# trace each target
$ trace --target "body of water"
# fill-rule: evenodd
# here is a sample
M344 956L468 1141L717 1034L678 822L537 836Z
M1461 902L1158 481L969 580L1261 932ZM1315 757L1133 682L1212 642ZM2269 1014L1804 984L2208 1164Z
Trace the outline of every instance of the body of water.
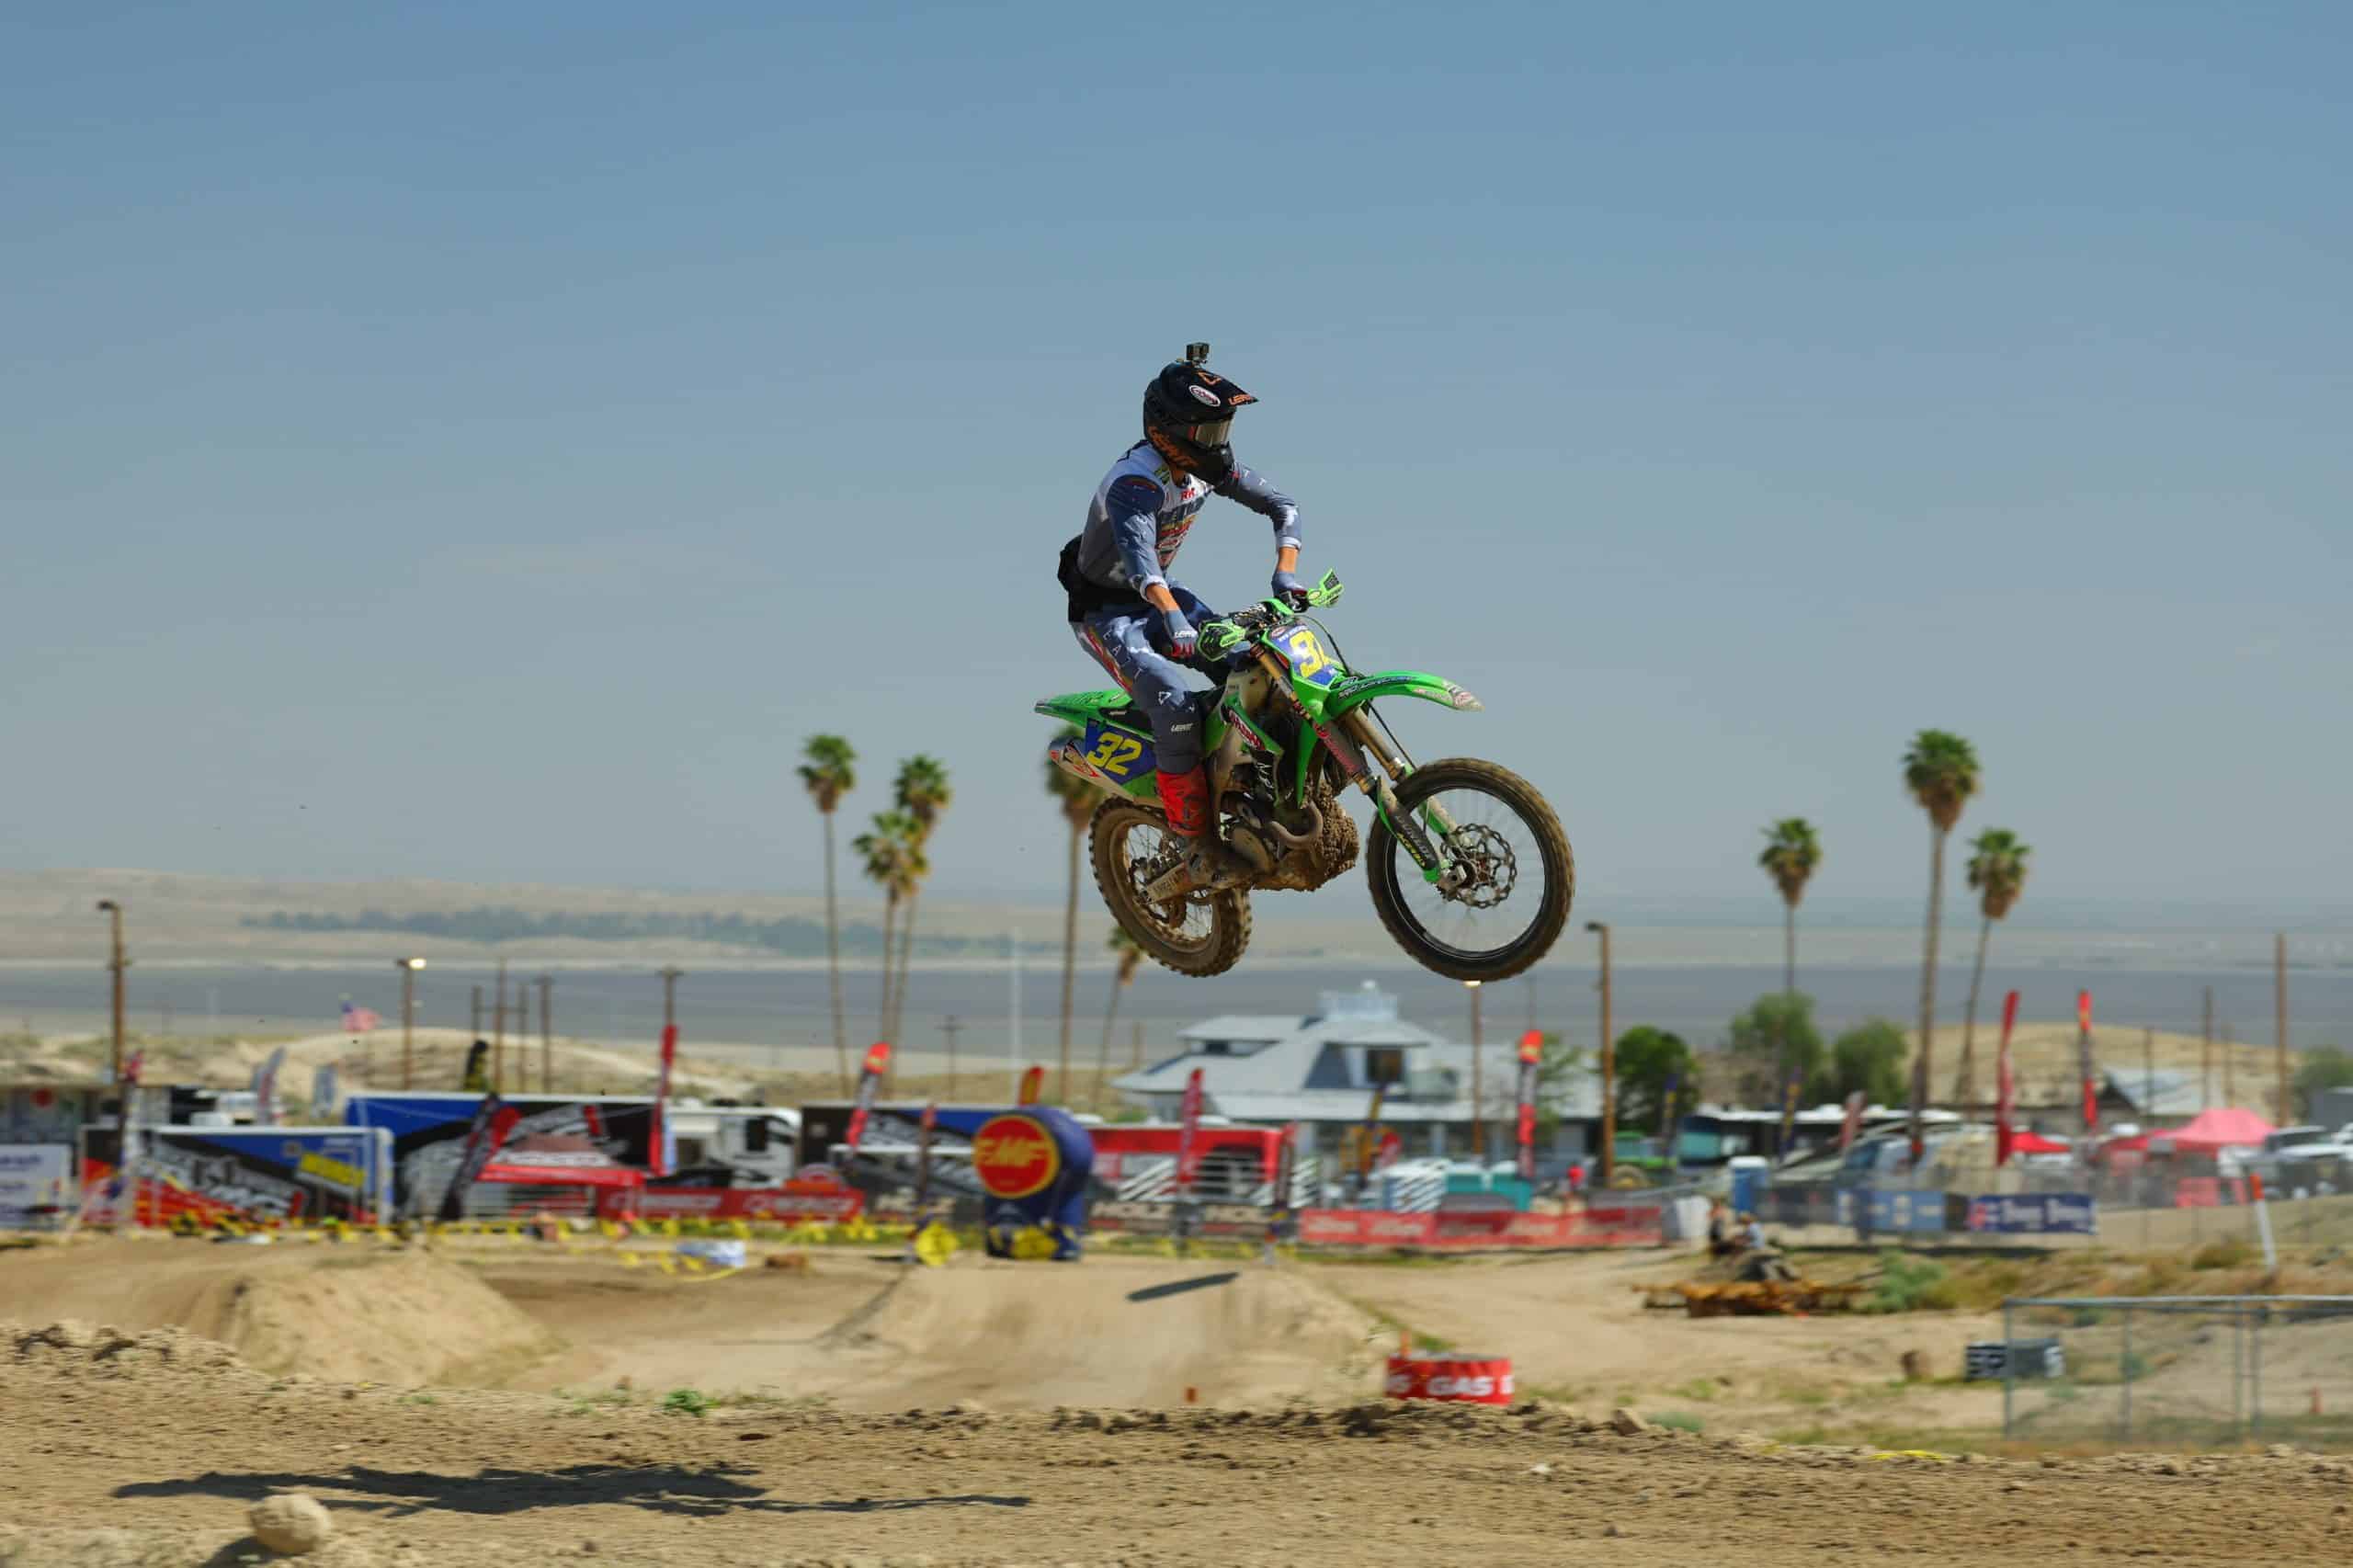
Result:
M1147 1059L1175 1051L1179 1030L1218 1014L1300 1015L1315 1010L1321 993L1373 983L1398 996L1404 1017L1460 1040L1470 1038L1469 994L1458 983L1405 966L1249 965L1211 981L1188 980L1147 964L1120 1000L1111 1059L1122 1062L1141 1046ZM143 1034L307 1035L335 1029L343 997L380 1013L388 1029L399 1025L400 979L389 964L366 969L134 966L129 973L130 1027ZM2022 991L2022 1019L2070 1019L2079 988L2093 991L2099 1023L2198 1033L2203 987L2214 988L2218 1023L2242 1042L2273 1040L2272 978L2244 968L2209 971L2035 967L2005 972L1996 964L1986 974L1980 1024L1992 1024L2006 987ZM678 1021L689 1051L726 1043L798 1065L813 1064L811 1047L830 1054L831 1023L824 971L713 970L689 971L678 984ZM1779 968L1756 965L1619 966L1613 1017L1618 1030L1643 1022L1673 1030L1701 1049L1720 1043L1731 1017L1781 983ZM912 980L902 1051L925 1058L945 1051L952 1019L959 1050L979 1061L1008 1052L1015 993L1010 971L917 965ZM558 1035L649 1050L660 1028L663 984L650 970L558 970L551 993ZM1486 1040L1508 1040L1533 1021L1588 1045L1598 1037L1595 968L1550 962L1525 978L1484 987L1481 997ZM105 1028L108 978L101 968L0 968L0 1030L52 1034ZM1909 1027L1918 1016L1918 971L1886 965L1801 970L1826 1035L1878 1016ZM2353 1043L2353 971L2290 972L2291 1044ZM420 1027L466 1028L473 986L483 986L486 1030L493 975L485 970L435 967L418 977L416 1019ZM1056 1048L1062 995L1059 967L1026 960L1019 981L1020 1043L1029 1057ZM1113 978L1108 969L1088 968L1075 977L1074 1044L1083 1061L1098 1049ZM843 975L852 1050L876 1038L878 973L864 969ZM1938 1019L1958 1022L1966 998L1968 969L1956 964L1939 971ZM539 1030L537 986L532 987L530 1033Z

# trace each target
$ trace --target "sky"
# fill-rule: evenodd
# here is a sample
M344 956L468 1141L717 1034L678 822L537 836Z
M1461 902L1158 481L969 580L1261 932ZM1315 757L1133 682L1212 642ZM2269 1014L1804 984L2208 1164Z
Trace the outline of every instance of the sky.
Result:
M0 866L813 892L821 839L792 768L810 733L847 733L865 758L847 827L882 805L897 757L937 754L957 790L931 852L941 895L1037 897L1062 885L1064 833L1041 788L1040 696L1099 685L1065 632L1052 561L1135 428L1142 384L1191 339L1262 401L1236 426L1239 453L1300 500L1308 567L1348 585L1330 624L1357 665L1435 670L1480 694L1483 714L1392 703L1409 747L1501 761L1548 793L1577 846L1581 915L1631 901L1754 899L1779 914L1755 858L1769 819L1802 813L1824 835L1823 898L1917 897L1928 832L1899 782L1908 737L1933 725L1971 738L1985 771L1961 832L2006 825L2035 846L2029 896L2140 905L2332 900L2353 881L2341 792L2353 769L2353 317L2349 9L2339 5L1233 6L569 4L49 7L0 23ZM1212 502L1175 574L1214 602L1263 594L1272 550L1260 518Z

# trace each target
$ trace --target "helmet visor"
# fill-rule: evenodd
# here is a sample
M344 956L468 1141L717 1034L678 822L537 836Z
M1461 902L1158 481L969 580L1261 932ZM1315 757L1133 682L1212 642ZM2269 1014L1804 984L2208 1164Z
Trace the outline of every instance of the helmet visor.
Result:
M1191 444L1206 449L1214 449L1225 445L1229 440L1233 421L1230 415L1222 418L1176 426L1174 433Z

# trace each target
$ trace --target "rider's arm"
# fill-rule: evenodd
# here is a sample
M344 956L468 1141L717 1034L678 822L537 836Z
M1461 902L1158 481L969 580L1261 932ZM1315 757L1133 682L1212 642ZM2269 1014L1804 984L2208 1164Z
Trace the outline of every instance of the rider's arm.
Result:
M1105 495L1105 508L1119 558L1130 585L1160 609L1175 608L1167 592L1158 556L1158 513L1165 498L1162 489L1148 478L1130 473L1112 483Z
M1233 478L1218 489L1217 494L1245 506L1271 520L1280 557L1279 570L1293 570L1302 540L1297 507L1290 498L1275 488L1263 476L1247 468L1237 466Z

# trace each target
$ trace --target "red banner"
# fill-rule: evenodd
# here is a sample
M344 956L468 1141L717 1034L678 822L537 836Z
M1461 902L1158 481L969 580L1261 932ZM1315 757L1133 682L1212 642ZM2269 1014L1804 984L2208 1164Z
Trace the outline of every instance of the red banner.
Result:
M1542 1034L1532 1028L1522 1035L1518 1045L1519 1062L1518 1119L1518 1171L1521 1180L1533 1182L1535 1175L1538 1076L1542 1047Z
M666 1105L673 1077L678 1037L677 1027L674 1024L665 1025L660 1039L657 1092L653 1121L651 1143L651 1171L656 1177L668 1174L668 1140L666 1122Z
M1456 1354L1423 1355L1392 1355L1386 1363L1385 1392L1390 1398L1501 1405L1511 1404L1514 1395L1512 1363L1506 1358Z
M1029 1066L1023 1074L1019 1081L1017 1101L1017 1106L1030 1106L1041 1103L1045 1072L1042 1064Z
M2097 1125L2097 1092L2094 1073L2092 1033L2093 1005L2091 992L2083 989L2078 995L2077 1010L2079 1026L2079 1071L2082 1085L2083 1125L2086 1131L2096 1130Z
M598 1212L611 1218L631 1213L647 1218L743 1219L793 1223L808 1221L841 1222L858 1218L865 1210L864 1194L836 1180L795 1178L778 1188L650 1187L632 1193L616 1191L600 1196Z
M2011 1053L2011 1041L2019 1003L2019 992L2013 990L2007 993L2005 1000L1997 1058L1996 1166L2006 1164L2013 1154L2015 1137L2015 1087Z
M1204 1070L1195 1067L1188 1075L1182 1098L1176 1177L1180 1193L1189 1188L1196 1175L1199 1163L1198 1134L1204 1093Z
M851 1153L855 1154L859 1145L890 1058L891 1048L887 1043L878 1042L870 1046L866 1055L857 1092L855 1108L846 1130L844 1141Z
M1559 1248L1660 1244L1664 1235L1660 1210L1648 1206L1552 1215L1503 1210L1408 1213L1381 1210L1305 1210L1300 1215L1299 1239L1306 1245L1362 1245L1438 1249Z

